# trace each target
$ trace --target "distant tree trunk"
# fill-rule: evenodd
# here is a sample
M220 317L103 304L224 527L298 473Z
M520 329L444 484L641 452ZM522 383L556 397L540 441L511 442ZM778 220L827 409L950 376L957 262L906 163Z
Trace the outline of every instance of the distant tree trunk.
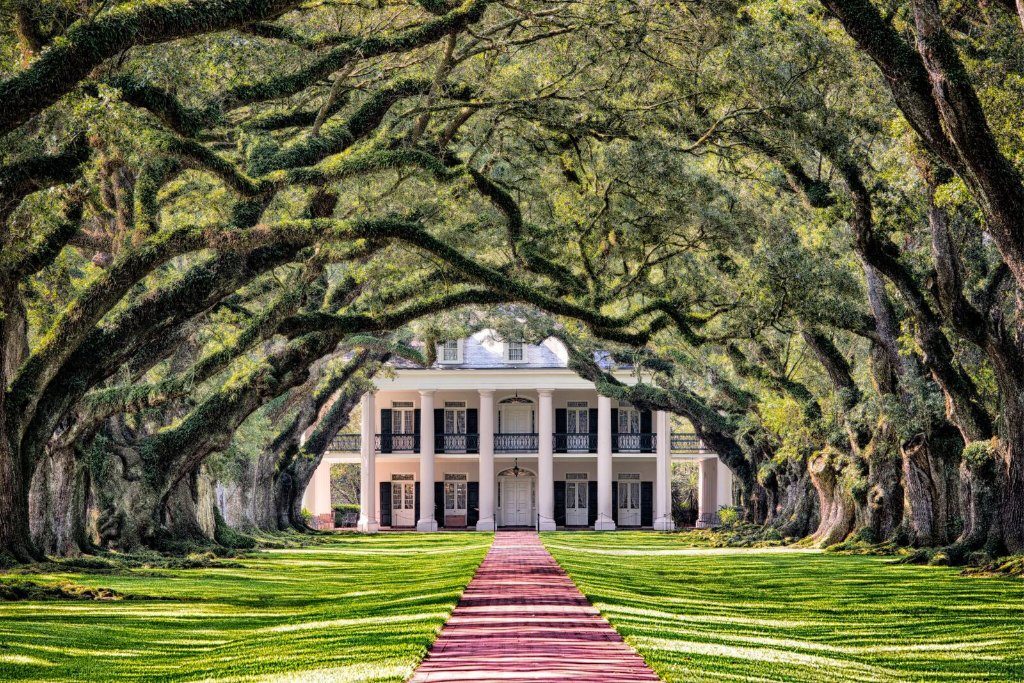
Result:
M958 432L946 423L942 429L930 435L919 434L903 445L901 451L904 482L906 515L906 526L911 544L920 547L947 545L954 541L960 533L962 523L960 515L959 470L963 442Z
M213 512L215 505L213 483L204 466L199 466L188 473L173 486L163 502L159 513L161 518L161 539L164 543L171 544L186 542L210 543L214 540L216 531L216 520Z
M867 490L865 496L862 518L858 525L861 536L870 542L879 542L893 538L902 524L904 511L904 493L902 485L900 453L895 435L889 425L884 422L877 427L870 444L864 449L862 456L867 466Z
M812 482L818 493L820 509L820 519L818 529L810 536L819 546L829 546L845 540L854 530L856 515L856 505L847 478L849 465L848 456L831 447L827 447L811 457L808 468Z
M86 529L88 489L88 478L86 468L77 458L73 446L62 446L50 449L36 470L30 495L30 523L34 545L45 554L64 557L78 555L92 547Z

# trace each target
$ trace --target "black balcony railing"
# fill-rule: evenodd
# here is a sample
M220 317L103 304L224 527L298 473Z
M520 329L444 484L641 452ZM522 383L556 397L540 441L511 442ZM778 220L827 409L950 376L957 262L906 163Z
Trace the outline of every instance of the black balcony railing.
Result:
M597 434L596 433L554 433L554 451L558 453L574 452L595 453L597 448Z
M497 453L506 453L537 452L539 443L538 434L524 433L496 433L494 436L494 451Z
M376 448L378 452L386 453L395 452L409 452L418 453L420 450L420 434L378 434L376 437Z
M479 434L475 433L465 433L461 434L453 433L445 433L441 434L435 434L435 452L442 453L457 453L461 452L470 453L475 453L479 451Z
M655 451L656 433L612 433L612 446L613 452L651 452Z
M339 452L359 452L361 444L361 435L357 433L347 433L345 434L337 434L330 442L329 450Z
M671 449L672 453L691 454L704 453L706 449L700 439L693 433L682 433L678 434L673 434L671 438Z
M553 448L556 453L575 452L597 453L597 433L579 434L555 433L553 437ZM508 433L494 435L494 449L496 453L537 452L539 441L537 434ZM377 452L387 453L394 452L420 453L420 434L376 434L375 445ZM435 434L435 450L442 453L460 452L479 453L479 434ZM654 452L656 448L656 435L652 433L630 434L612 434L613 452ZM709 452L700 439L693 433L671 434L671 452L679 454L703 454ZM336 434L330 443L329 450L344 453L359 453L361 444L361 435L357 433Z

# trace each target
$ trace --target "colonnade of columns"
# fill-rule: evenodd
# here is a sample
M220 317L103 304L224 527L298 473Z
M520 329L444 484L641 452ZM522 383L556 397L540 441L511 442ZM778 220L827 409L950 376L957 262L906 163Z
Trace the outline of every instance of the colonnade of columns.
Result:
M538 527L542 530L555 530L553 433L554 425L553 390L540 388L537 419L538 442L537 491ZM480 389L479 394L479 519L476 530L491 531L496 529L494 427L494 389ZM374 533L379 529L375 468L375 395L367 392L362 399L360 456L361 460L361 507L357 525L359 531ZM612 507L613 466L611 399L604 396L598 396L597 471L597 513L596 530L612 530L616 528ZM653 507L655 529L666 531L674 528L671 510L671 464L669 415L659 410L656 414L656 470ZM420 429L419 480L431 485L420 485L420 503L416 528L420 531L436 531L435 508L435 440L433 419L423 419ZM701 460L700 479L701 518L716 512L719 499L717 457ZM434 390L420 390L421 416L431 416L434 410Z

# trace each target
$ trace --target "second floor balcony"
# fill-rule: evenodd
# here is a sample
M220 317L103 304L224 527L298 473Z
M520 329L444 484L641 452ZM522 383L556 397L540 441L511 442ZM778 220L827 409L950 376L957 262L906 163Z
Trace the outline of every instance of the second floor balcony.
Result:
M541 435L535 433L517 433L493 433L493 445L495 454L521 454L538 453ZM441 454L480 453L480 433L439 433L434 435L434 451ZM592 433L555 433L551 435L553 453L597 453L599 435ZM422 442L420 433L406 434L392 434L374 435L374 449L377 454L406 453L417 454L421 452ZM652 432L635 433L611 433L612 453L655 453L657 446L657 434ZM670 439L671 453L696 455L708 453L702 441L694 433L673 433ZM335 436L328 450L343 453L359 453L361 446L361 435L357 433L343 433Z

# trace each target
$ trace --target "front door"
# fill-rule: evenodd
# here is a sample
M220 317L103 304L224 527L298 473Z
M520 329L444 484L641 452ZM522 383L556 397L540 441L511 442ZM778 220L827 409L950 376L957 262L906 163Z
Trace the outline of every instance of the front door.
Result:
M415 483L411 481L392 481L392 527L415 527Z
M467 525L467 480L446 480L444 484L444 495L445 527L462 527Z
M588 484L584 481L571 481L566 483L566 496L565 500L566 508L566 526L584 526L588 525Z
M618 526L640 526L640 481L620 481L618 484Z
M504 526L532 526L533 490L533 477L528 478L502 478L502 520Z

